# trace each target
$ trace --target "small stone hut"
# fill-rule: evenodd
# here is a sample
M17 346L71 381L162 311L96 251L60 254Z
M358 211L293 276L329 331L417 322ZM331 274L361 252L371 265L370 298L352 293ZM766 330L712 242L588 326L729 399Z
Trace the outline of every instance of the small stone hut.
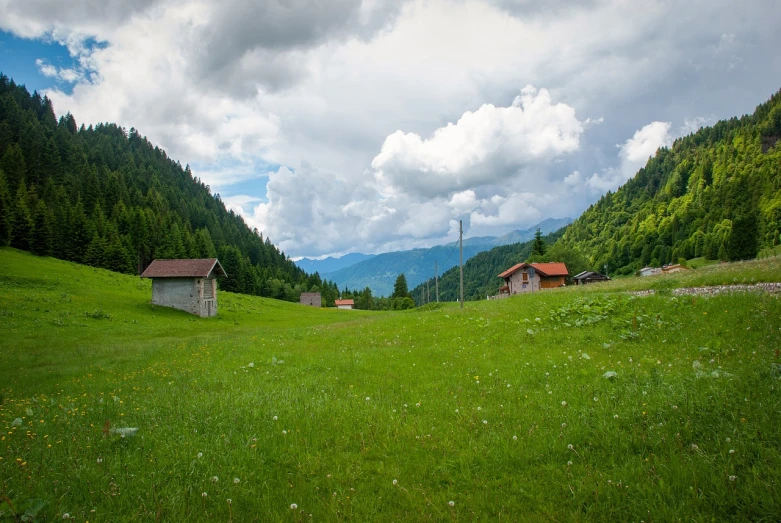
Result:
M141 276L143 278L152 278L152 304L175 308L204 317L217 316L217 293L216 278L227 275L216 257L209 259L186 259L170 260L156 259L147 268Z
M318 308L322 306L321 293L317 292L312 292L308 293L301 293L300 298L300 304L314 307L318 307Z

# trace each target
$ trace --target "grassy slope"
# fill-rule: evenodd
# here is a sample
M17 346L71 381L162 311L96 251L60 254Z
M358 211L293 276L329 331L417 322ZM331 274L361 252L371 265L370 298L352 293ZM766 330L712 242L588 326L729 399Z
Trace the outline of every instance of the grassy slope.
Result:
M780 259L703 268L685 275L629 279L490 302L467 303L463 312L451 304L423 311L374 313L312 309L272 300L220 293L220 317L206 320L149 305L150 285L134 278L0 248L0 321L4 335L0 339L0 504L6 495L18 510L44 499L43 516L94 521L160 518L164 520L295 520L313 513L313 520L483 519L566 520L780 519L781 415L778 377L772 373L781 349L781 303L775 297L740 294L710 298L672 298L666 293L635 299L620 291L745 281L781 281ZM139 427L138 436L125 438L103 432L107 421L110 427ZM601 377L609 369L619 374L612 382Z

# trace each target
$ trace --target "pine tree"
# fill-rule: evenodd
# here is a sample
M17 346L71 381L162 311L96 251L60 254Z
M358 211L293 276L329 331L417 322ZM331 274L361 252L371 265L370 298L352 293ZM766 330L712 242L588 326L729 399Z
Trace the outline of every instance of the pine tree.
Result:
M4 172L0 169L0 246L5 246L10 245L12 228L11 225L12 220L11 209L11 200L5 178Z
M19 184L13 204L12 213L12 227L11 246L17 248L25 250L29 250L32 237L33 226L33 222L28 205L28 193L23 178Z
M47 256L51 254L52 241L53 231L49 211L43 200L39 200L35 208L33 219L34 226L31 237L30 250L33 254L40 256Z
M19 144L14 143L9 145L0 160L0 167L5 173L10 192L14 192L25 177L27 172L24 156Z
M391 298L405 298L410 296L408 289L407 281L404 273L400 273L397 278L394 285L394 290Z
M543 241L541 230L537 227L535 234L532 246L531 256L544 256L546 249L546 245L544 239Z
M755 212L749 212L736 218L733 221L732 229L726 243L726 258L731 261L752 259L756 257L758 250L758 241L757 218Z

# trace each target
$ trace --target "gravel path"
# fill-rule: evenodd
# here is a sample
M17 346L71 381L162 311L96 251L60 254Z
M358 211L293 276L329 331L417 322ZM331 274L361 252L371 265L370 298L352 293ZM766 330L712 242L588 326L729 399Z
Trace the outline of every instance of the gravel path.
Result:
M713 296L727 293L740 292L764 292L772 294L781 294L781 283L777 282L769 283L743 284L695 287L673 289L671 293L675 296L688 296L692 295L701 296ZM656 290L639 291L629 292L629 294L637 296L646 296L656 294Z

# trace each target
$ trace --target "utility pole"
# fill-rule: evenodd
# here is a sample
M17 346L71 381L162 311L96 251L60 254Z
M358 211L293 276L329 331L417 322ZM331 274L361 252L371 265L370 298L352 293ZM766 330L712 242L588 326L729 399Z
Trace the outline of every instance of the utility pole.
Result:
M438 270L437 263L435 260L435 282L436 300L438 304L439 302L438 279Z
M459 234L459 238L460 264L460 306L463 310L464 305L463 278L463 227L462 220L459 220L459 225L460 229Z
M606 278L608 275L608 265L607 263L604 265L605 273Z
M426 297L427 303L430 303L430 296L429 279L427 279L426 282Z

